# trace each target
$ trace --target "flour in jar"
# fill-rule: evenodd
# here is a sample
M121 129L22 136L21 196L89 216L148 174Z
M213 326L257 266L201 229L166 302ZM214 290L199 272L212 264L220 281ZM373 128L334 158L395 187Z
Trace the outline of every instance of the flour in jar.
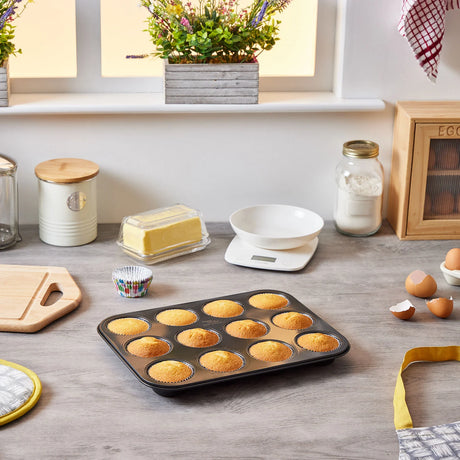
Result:
M373 176L356 175L340 176L338 183L337 201L334 218L338 229L346 233L357 235L366 235L371 234L377 231L381 224L381 213L383 186L381 178Z

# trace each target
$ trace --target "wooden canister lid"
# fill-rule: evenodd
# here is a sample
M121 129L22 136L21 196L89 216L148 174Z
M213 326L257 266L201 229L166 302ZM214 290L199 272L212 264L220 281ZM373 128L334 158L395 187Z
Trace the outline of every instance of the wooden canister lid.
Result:
M54 159L43 162L37 165L35 169L35 173L38 178L45 181L59 183L72 183L84 181L94 177L99 173L99 168L97 164L89 160L72 158L61 158L59 159Z

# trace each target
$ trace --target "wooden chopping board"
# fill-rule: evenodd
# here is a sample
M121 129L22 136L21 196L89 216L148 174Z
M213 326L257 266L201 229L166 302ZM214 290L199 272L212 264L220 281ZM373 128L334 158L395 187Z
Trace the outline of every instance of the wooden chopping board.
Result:
M0 331L19 332L34 332L41 329L53 321L75 309L81 301L81 291L67 270L62 267L42 266L0 265ZM47 300L52 292L61 292L62 296L54 303L50 305L46 305Z

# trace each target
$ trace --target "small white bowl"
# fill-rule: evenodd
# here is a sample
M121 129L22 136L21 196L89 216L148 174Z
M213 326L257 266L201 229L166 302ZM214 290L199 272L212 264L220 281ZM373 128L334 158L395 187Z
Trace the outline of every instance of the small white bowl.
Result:
M294 206L270 204L272 205L260 205L244 208L234 212L230 217L230 224L237 235L248 243L259 248L280 250L296 248L304 245L318 236L324 225L323 219L317 214L309 210Z
M445 262L442 262L440 266L442 272L448 284L458 286L460 286L460 270L450 270L445 267Z

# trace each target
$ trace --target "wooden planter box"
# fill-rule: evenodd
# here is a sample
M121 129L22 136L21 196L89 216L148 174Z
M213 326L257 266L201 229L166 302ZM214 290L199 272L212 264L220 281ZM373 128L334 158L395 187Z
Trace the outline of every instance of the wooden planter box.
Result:
M433 101L429 102L415 101L413 102L399 102L396 107L391 178L389 189L387 218L399 238L405 240L460 239L460 102L451 102Z
M7 107L9 104L9 93L10 91L8 73L8 60L3 66L0 66L0 107Z
M165 61L165 104L257 104L259 89L259 63L223 64L171 64Z

